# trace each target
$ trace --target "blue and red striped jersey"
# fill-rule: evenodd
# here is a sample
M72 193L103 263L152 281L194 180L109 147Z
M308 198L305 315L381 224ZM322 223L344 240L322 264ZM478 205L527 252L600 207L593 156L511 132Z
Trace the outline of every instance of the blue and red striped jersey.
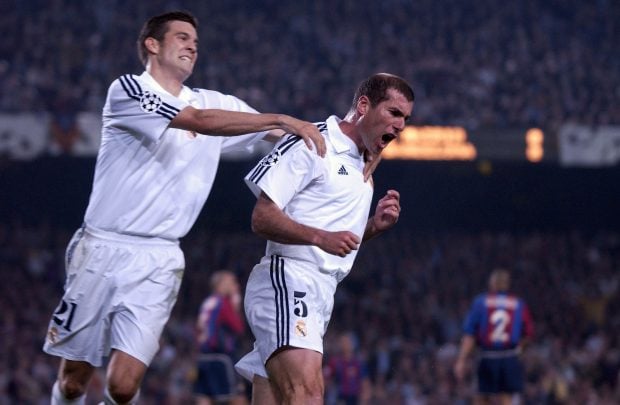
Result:
M334 378L338 385L338 391L340 395L353 396L360 395L362 386L362 380L368 377L368 371L365 363L361 360L355 357L347 359L341 356L336 356L329 359L326 369L326 372L329 377Z
M512 294L501 292L499 293L483 293L476 297L468 313L464 323L464 330L466 334L474 336L478 345L484 350L502 350L515 348L523 338L530 337L534 334L533 320L528 307L524 300Z
M201 307L197 323L197 341L199 349L202 353L221 353L232 354L235 349L237 340L244 331L244 325L243 320L234 308L229 298L219 295L213 295L205 299Z

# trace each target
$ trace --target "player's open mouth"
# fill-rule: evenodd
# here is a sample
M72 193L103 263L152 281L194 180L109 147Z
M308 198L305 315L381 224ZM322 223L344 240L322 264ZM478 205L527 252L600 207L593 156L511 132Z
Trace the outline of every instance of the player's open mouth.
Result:
M185 60L190 62L192 61L191 57L187 56L181 56L180 59Z
M396 138L396 136L392 134L387 133L383 135L382 135L381 139L383 148L384 147L387 146L392 140Z

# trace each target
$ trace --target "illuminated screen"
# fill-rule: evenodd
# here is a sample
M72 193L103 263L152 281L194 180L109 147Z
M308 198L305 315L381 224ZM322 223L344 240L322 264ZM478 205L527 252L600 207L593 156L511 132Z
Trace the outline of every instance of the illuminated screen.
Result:
M449 127L427 126L419 127L407 126L401 133L399 137L395 140L382 152L382 156L386 159L406 159L429 160L474 160L478 154L476 148L468 139L467 133L463 127Z

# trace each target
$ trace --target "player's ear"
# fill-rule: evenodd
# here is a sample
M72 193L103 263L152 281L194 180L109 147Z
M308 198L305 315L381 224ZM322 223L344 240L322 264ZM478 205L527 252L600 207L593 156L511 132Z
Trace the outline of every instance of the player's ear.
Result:
M147 50L150 54L157 54L159 50L159 41L152 37L147 37L144 41L145 46Z
M364 95L362 97L361 95L357 102L357 112L358 114L363 116L363 115L367 114L368 111L370 107L370 101L368 97Z

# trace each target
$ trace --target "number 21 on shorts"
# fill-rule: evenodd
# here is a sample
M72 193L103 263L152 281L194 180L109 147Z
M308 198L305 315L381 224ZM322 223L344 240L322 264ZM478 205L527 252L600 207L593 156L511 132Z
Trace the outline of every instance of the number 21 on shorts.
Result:
M62 300L56 311L54 312L53 316L53 320L55 324L63 328L67 331L71 332L71 325L77 305L77 303L67 303L66 301Z

